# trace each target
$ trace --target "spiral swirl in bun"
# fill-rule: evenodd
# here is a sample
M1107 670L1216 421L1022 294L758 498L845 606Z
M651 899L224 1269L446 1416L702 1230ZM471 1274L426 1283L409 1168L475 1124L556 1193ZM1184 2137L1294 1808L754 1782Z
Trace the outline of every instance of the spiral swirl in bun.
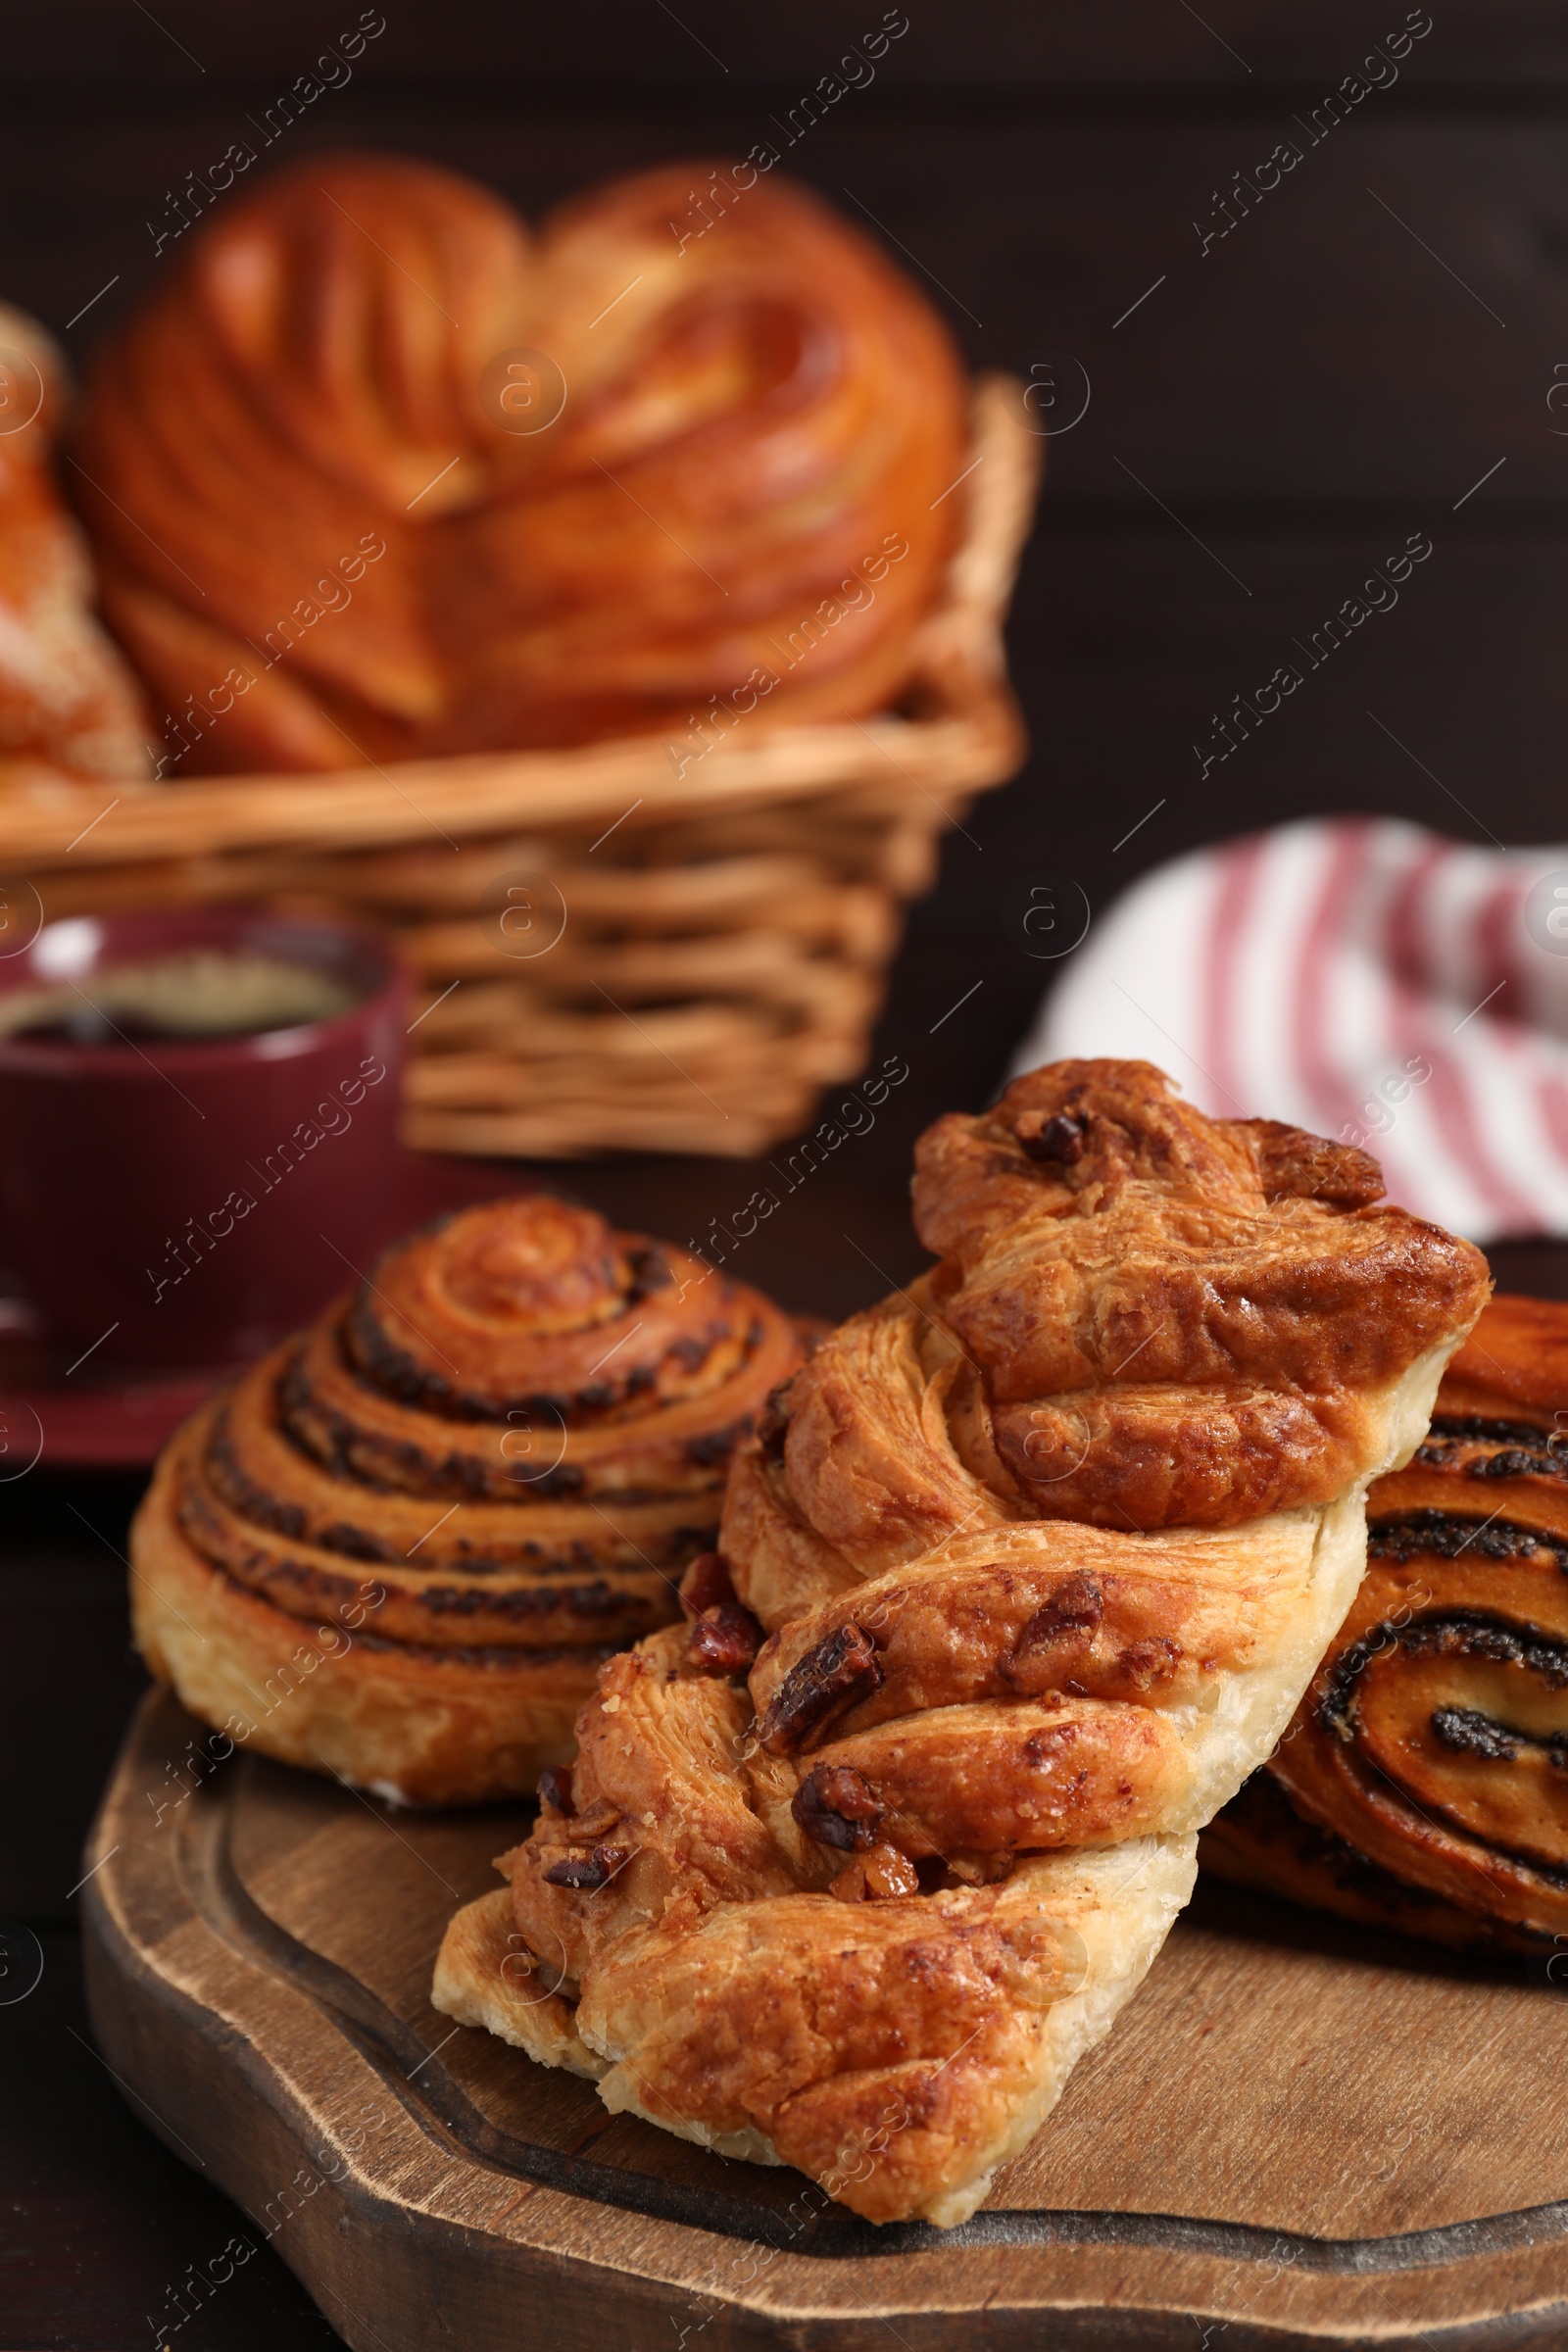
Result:
M608 1655L672 1619L681 1570L712 1541L726 1460L801 1354L793 1325L765 1299L676 1250L613 1231L595 1213L538 1195L468 1209L388 1250L359 1290L215 1397L172 1441L134 1529L132 1589L137 1637L149 1663L196 1713L236 1740L416 1803L462 1802L530 1790L543 1767L570 1753L572 1718Z
M1407 1467L1378 1482L1369 1495L1369 1574L1275 1757L1204 1835L1203 1861L1220 1875L1364 1922L1453 1946L1551 1954L1568 1931L1568 1305L1507 1295L1494 1299L1445 1376L1430 1433Z
M928 609L957 527L966 402L955 351L931 307L868 241L799 187L758 178L706 233L685 237L694 168L674 165L588 193L555 214L537 237L497 198L450 172L391 158L340 155L282 172L200 230L186 262L100 363L85 417L84 487L112 626L175 712L194 696L197 741L181 770L314 769L670 728L678 737L715 696L755 720L882 709L910 674L912 628Z

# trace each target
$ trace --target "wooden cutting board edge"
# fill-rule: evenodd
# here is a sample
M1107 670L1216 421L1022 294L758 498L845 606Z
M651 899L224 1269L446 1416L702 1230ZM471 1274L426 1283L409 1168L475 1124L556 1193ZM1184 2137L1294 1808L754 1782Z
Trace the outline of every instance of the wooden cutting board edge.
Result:
M177 2155L200 2166L250 2217L239 2244L270 2241L356 2352L422 2352L448 2342L466 2351L545 2340L554 2352L731 2352L731 2347L908 2347L908 2352L1051 2346L1141 2352L1224 2344L1224 2352L1374 2344L1383 2352L1544 2352L1568 2340L1568 2243L1560 2208L1465 2225L1419 2240L1303 2241L1169 2215L981 2215L965 2234L923 2233L915 2248L828 2260L719 2228L637 2210L523 2174L452 2127L466 2096L434 2060L415 2060L375 2024L376 2001L264 1920L225 1870L222 1776L191 1796L178 1819L150 1830L147 1798L189 1720L167 1693L152 1692L134 1717L88 1844L83 1925L89 2011L100 2049L140 2116ZM224 2266L249 2257L216 2244L194 2267L220 2294Z

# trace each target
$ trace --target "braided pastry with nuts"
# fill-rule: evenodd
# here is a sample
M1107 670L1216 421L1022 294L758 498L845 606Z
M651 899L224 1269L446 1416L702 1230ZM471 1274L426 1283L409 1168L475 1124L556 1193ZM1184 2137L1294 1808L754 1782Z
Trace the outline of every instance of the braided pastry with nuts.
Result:
M609 1664L580 1719L578 1763L546 1781L534 1835L502 1861L510 1886L458 1915L436 1969L436 2005L598 2081L604 2100L728 2154L798 2165L870 2220L963 2221L1143 1978L1193 1883L1196 1834L1273 1745L1362 1578L1367 1483L1415 1447L1446 1361L1482 1305L1487 1267L1472 1247L1387 1205L1365 1155L1263 1121L1209 1121L1147 1063L1059 1062L1017 1081L989 1113L941 1119L918 1146L913 1210L936 1268L828 1338L732 1466L718 1553L688 1572L689 1635L671 1626ZM518 1936L536 1964L518 1979Z

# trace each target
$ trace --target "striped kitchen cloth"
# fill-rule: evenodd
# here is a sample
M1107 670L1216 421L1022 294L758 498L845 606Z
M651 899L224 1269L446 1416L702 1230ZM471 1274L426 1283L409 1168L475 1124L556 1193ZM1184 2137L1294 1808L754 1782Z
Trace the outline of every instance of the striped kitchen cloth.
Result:
M1274 1117L1361 1146L1381 1160L1392 1200L1477 1240L1568 1232L1568 846L1493 852L1392 819L1301 821L1195 853L1150 872L1090 924L1015 1059L1015 1070L1062 1056L1137 1056L1160 1063L1209 1115Z

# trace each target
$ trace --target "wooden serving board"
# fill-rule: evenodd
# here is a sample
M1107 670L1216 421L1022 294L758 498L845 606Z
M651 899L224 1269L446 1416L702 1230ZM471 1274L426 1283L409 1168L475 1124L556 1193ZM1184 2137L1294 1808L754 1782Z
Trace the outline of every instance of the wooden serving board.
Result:
M357 2352L548 2346L551 2352L727 2352L730 2346L1079 2347L1560 2346L1568 2335L1568 1998L1538 1969L1470 1963L1208 1887L1177 1928L1144 1988L974 2221L955 2231L863 2225L794 2173L725 2161L602 2107L594 2089L429 2008L430 1963L451 1910L496 1883L488 1862L526 1828L521 1807L426 1816L389 1810L340 1786L239 1755L193 1786L202 1730L166 1694L145 1700L111 1782L87 1857L88 1987L99 2045L150 2127L237 2199Z

